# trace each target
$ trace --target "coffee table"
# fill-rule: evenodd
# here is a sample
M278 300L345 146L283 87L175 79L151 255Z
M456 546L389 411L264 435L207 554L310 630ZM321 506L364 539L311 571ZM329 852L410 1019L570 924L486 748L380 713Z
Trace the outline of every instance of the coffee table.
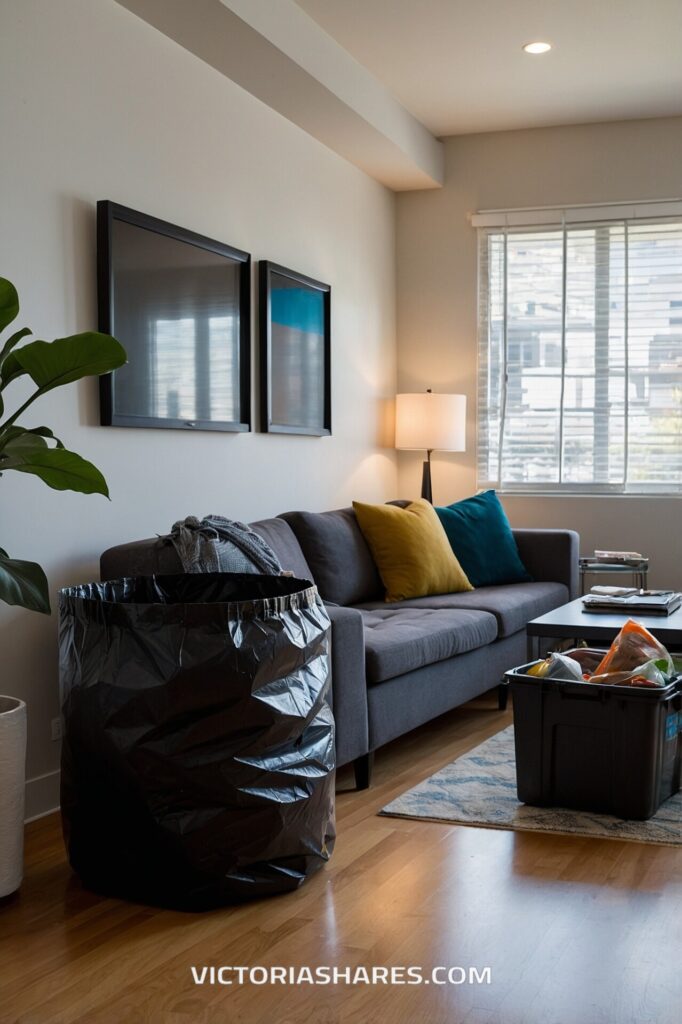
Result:
M586 640L589 644L609 646L628 618L632 618L643 625L671 651L682 651L682 607L668 616L619 613L585 613L581 599L576 599L529 622L526 627L529 661L539 658L542 638Z

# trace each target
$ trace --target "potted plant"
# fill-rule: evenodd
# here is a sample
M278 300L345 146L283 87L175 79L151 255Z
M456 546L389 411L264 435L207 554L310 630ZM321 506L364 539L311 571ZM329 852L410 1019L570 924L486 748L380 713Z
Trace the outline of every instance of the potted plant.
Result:
M87 332L47 342L38 339L21 345L32 332L26 327L11 334L0 350L0 476L10 470L35 475L53 489L108 495L106 481L98 469L80 456L67 450L60 439L46 426L24 426L19 421L34 402L47 392L85 377L109 372L126 363L126 351L113 337L102 333ZM14 697L0 695L0 898L16 890L22 878L26 731L26 706ZM37 563L13 558L0 547L0 601L46 614L50 613L48 585L44 571ZM0 277L0 333L15 320L19 312L19 301L16 289L8 280ZM28 378L36 387L14 412L5 417L5 395L7 387L20 378Z

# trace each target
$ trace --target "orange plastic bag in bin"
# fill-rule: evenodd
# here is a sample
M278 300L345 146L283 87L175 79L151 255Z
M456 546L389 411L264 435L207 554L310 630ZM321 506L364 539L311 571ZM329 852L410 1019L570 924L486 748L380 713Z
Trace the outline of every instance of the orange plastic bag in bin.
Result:
M664 660L667 667L662 670L668 674L673 671L673 662L666 648L642 625L630 619L625 624L593 674L599 676L605 673L630 672L649 662Z

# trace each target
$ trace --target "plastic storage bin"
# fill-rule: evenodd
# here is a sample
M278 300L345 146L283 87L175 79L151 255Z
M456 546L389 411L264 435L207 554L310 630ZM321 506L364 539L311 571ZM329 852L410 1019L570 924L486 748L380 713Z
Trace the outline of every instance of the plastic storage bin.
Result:
M88 886L102 893L185 910L198 910L293 890L328 860L334 845L334 723L329 701L329 618L311 583L284 576L199 573L195 574L128 578L67 588L60 593L60 669L65 727L62 754L62 815L70 863Z
M521 802L536 806L563 807L606 813L625 819L647 819L680 788L682 679L678 679L662 690L542 679L526 674L533 662L506 673L513 699L518 798Z

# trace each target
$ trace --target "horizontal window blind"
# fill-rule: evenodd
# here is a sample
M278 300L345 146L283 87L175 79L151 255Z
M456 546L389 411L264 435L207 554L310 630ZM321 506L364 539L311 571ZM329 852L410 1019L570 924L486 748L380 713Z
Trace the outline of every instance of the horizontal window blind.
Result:
M682 491L682 217L662 220L615 220L536 227L479 228L479 341L478 484L508 491L568 491L653 493Z

